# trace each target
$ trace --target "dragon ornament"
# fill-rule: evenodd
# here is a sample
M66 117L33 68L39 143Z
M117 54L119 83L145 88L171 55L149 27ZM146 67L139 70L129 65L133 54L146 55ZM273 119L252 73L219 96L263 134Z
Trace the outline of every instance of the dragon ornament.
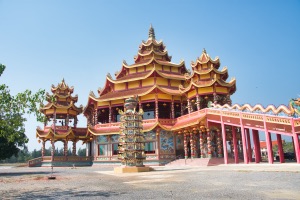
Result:
M298 99L291 99L289 103L289 108L291 112L292 115L296 115L295 114L299 116L300 116L300 98L296 98Z

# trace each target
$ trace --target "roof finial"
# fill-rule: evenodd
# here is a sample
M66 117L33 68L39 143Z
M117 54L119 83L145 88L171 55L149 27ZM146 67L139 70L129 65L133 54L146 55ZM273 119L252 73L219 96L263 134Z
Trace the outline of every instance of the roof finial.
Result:
M149 39L155 39L155 35L154 28L153 29L152 24L150 24L149 33Z
M207 54L206 53L206 49L204 48L203 48L203 53Z

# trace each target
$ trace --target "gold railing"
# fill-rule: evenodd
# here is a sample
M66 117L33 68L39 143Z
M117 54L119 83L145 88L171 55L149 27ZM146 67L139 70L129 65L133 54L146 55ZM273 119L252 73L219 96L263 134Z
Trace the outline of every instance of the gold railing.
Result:
M89 156L54 156L53 159L54 162L78 162L93 161L93 157ZM43 156L45 157L41 157L33 159L28 161L28 165L29 167L33 167L40 164L44 161L51 161L51 156Z
M266 116L266 122L272 123L281 124L291 125L291 119L287 118L279 117L271 116L273 117L269 116Z
M33 167L37 165L42 163L43 159L42 157L37 157L39 158L35 158L28 161L28 165L29 167Z
M58 162L75 162L88 161L92 161L93 159L93 157L89 156L54 156L53 161Z

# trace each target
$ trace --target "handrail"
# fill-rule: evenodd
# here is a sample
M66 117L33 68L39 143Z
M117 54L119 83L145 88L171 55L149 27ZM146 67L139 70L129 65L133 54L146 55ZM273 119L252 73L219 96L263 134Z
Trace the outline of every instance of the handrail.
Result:
M35 158L28 161L28 166L31 167L35 166L42 163L43 159L42 157L37 157L39 158Z

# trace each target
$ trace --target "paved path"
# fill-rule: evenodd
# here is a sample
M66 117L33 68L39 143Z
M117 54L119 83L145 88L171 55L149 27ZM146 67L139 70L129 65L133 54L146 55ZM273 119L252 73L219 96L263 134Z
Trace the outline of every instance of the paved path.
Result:
M143 173L123 174L113 174L113 168L87 167L83 167L74 169L68 168L54 168L54 174L57 180L48 180L47 178L51 172L50 168L35 168L19 167L0 169L0 197L4 199L113 199L220 199L300 199L300 165L294 164L276 164L272 165L264 164L239 164L237 165L224 165L208 167L154 167L155 171Z

